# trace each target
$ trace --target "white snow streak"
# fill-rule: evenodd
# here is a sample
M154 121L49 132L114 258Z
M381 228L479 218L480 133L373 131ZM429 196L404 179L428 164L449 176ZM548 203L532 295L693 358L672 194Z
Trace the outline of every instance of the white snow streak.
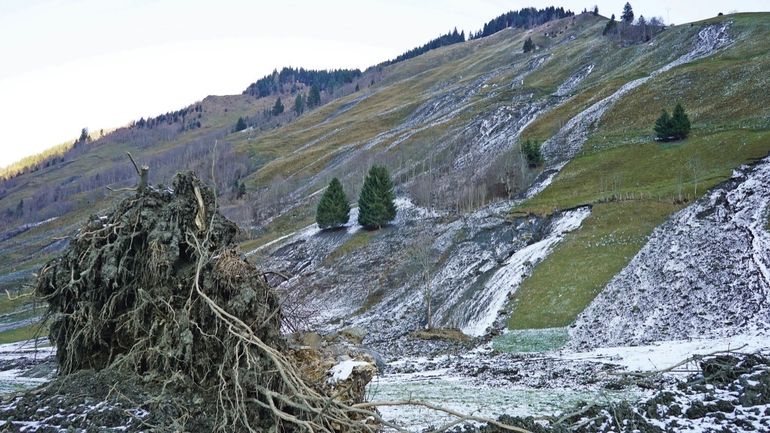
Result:
M479 336L484 334L487 328L493 324L499 311L505 304L507 297L516 290L533 267L547 257L555 245L562 240L565 234L579 227L583 221L590 213L589 207L584 207L566 212L555 221L548 236L542 240L527 246L514 253L505 263L486 283L482 292L475 296L474 307L481 309L477 315L463 326L462 331L470 336Z

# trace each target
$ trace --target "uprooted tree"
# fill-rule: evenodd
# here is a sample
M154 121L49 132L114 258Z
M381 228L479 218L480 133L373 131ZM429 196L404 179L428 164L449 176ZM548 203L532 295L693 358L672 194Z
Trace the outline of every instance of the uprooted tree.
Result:
M50 338L56 346L60 376L87 369L112 369L117 373L137 374L163 384L164 391L196 392L208 398L196 410L216 419L211 427L220 431L262 431L272 427L281 432L289 426L307 431L373 430L363 419L377 414L352 407L307 384L292 360L285 354L286 346L280 332L282 316L278 297L255 268L237 255L234 242L237 226L217 213L215 195L191 173L177 175L173 183L173 191L144 187L122 202L106 217L93 217L71 240L68 250L41 268L36 291L49 304L51 317ZM197 422L189 412L173 422L177 425Z

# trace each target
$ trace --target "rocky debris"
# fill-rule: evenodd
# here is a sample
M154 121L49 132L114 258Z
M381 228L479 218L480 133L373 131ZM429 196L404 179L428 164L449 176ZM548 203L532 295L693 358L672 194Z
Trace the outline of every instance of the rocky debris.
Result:
M653 396L636 403L598 404L587 402L575 410L546 420L505 416L500 418L501 422L527 429L534 433L556 433L566 432L589 433L659 433L675 431L694 431L727 433L770 430L770 358L756 354L729 354L709 357L701 361L698 373L656 392ZM502 431L493 426L478 427L467 424L453 432L495 432Z
M78 431L95 428L107 431L145 431L148 427L158 431L275 431L277 422L325 432L358 431L377 414L352 409L349 404L362 400L363 389L377 369L372 365L347 376L343 393L324 376L337 359L318 349L290 350L280 331L283 318L278 298L261 273L238 254L234 242L237 227L218 213L214 194L191 173L177 174L171 190L153 188L141 184L136 194L124 200L106 217L92 217L72 239L67 250L40 270L36 292L50 306L50 338L57 348L58 377L50 384L15 397L0 407L0 418L10 420L6 427L35 431L58 431L63 428Z
M555 96L563 97L564 96L569 96L574 89L592 72L595 66L594 64L588 64L580 69L572 75L563 83L558 87L555 93Z
M578 318L570 332L572 347L619 346L661 340L729 336L753 330L767 330L770 326L770 234L766 229L768 204L770 200L770 158L766 158L753 167L745 167L736 171L731 179L714 189L701 199L670 217L668 221L654 231L649 240L624 270L614 277L600 294Z
M279 270L294 277L278 287L278 291L307 311L304 315L318 321L307 324L306 329L329 334L345 328L357 327L366 332L362 343L376 348L387 357L423 353L419 344L398 338L426 326L425 285L421 276L424 270L415 265L415 250L425 250L430 262L428 286L432 296L433 326L443 328L462 328L482 314L492 315L492 320L485 320L482 331L497 318L497 311L488 311L490 302L474 308L476 297L491 298L499 288L484 285L517 252L550 236L554 230L559 237L564 230L555 230L562 215L548 217L524 216L508 219L503 216L514 203L506 200L461 218L452 218L408 204L401 204L394 224L375 232L358 232L355 227L333 232L311 232L304 230L280 245L276 244L260 264L265 268ZM363 239L354 250L338 258L334 250L346 248L346 243L358 237ZM509 284L502 288L502 300L515 287ZM510 279L498 278L501 285Z
M432 328L428 329L423 329L414 331L408 335L413 338L427 340L446 340L460 342L467 342L471 341L471 337L463 333L460 329L452 328Z
M343 329L339 331L340 336L346 339L355 344L361 344L367 335L367 331L358 326L350 326Z
M475 353L478 349L455 345L452 349L435 356L398 359L388 364L382 372L384 376L392 375L427 374L433 371L440 371L442 377L464 377L485 385L503 388L508 386L525 387L530 389L595 388L611 390L631 388L634 384L618 380L618 366L587 361L562 359L556 356L537 354L519 354L492 352Z

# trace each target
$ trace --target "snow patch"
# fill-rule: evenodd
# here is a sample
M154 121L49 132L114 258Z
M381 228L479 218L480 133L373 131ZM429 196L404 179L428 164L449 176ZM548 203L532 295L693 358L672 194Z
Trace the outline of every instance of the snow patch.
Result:
M345 360L336 365L332 367L329 371L330 378L328 379L328 383L333 384L342 381L347 380L350 376L355 368L360 366L371 365L367 362L363 361Z
M600 348L585 352L569 352L561 355L562 359L575 360L593 360L597 362L619 365L630 371L656 371L670 367L694 355L703 355L719 351L738 350L745 353L751 353L770 349L770 335L759 333L748 333L729 337L702 339L678 340L659 341L648 345L638 346L620 346Z

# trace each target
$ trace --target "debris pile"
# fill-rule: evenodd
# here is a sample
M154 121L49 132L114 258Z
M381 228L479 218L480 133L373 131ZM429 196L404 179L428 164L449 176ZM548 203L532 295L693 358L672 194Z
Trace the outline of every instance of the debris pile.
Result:
M625 402L614 404L587 403L573 412L553 418L549 421L503 416L500 421L527 429L534 433L556 433L566 432L589 433L625 433L640 432L661 433L673 431L734 432L757 431L770 431L770 358L757 354L730 353L706 358L700 361L698 372L679 382L672 388L658 391L650 398L638 403ZM479 428L472 426L455 429L455 433L483 431L487 433L504 431L493 426Z

